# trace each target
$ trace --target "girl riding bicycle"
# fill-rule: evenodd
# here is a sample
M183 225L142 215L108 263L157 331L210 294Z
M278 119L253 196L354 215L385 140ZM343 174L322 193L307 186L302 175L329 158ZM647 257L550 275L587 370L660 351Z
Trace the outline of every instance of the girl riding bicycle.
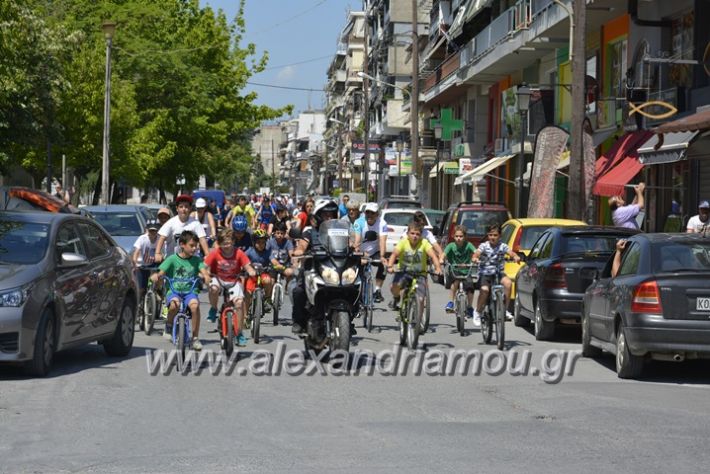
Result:
M520 263L520 257L512 251L508 245L500 241L500 225L494 224L487 227L487 241L482 242L472 257L472 262L479 263L479 282L480 288L477 306L473 313L474 319L474 326L480 327L481 321L480 315L487 301L494 278L497 273L501 275L500 281L504 288L504 307L507 307L510 297L512 281L503 273L505 255L510 256L516 263Z

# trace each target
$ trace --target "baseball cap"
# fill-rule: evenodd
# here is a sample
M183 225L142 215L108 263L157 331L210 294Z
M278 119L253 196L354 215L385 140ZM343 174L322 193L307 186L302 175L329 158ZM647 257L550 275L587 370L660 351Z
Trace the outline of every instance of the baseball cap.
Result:
M698 208L709 209L710 207L710 202L706 201L708 200L704 200L699 203Z
M175 200L176 204L183 202L185 202L189 204L192 204L193 200L191 196L186 194L181 194L183 195L179 195Z
M165 214L169 217L171 213L169 209L164 207L158 210L157 215L164 214Z
M370 202L366 204L364 210L366 212L371 212L375 213L379 212L379 206L378 204L373 202Z
M146 223L146 228L149 230L157 230L161 227L160 226L159 222L155 219L149 219Z
M195 207L198 208L203 208L207 207L207 203L205 199L203 198L198 198L195 203Z

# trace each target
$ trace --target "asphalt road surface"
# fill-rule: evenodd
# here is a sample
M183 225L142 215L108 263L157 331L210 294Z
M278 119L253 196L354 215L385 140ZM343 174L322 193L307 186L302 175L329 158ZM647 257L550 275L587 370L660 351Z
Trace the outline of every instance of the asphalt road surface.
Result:
M376 330L369 334L359 327L351 351L371 350L375 357L362 359L352 367L361 368L360 375L338 375L328 364L308 366L305 374L291 375L256 364L261 349L290 356L295 368L304 345L290 331L290 307L286 304L282 326L272 327L269 314L262 325L263 341L257 346L250 340L232 374L217 370L212 373L206 361L195 371L149 374L146 351L172 349L157 331L149 337L137 332L133 352L124 359L108 359L97 344L59 354L52 374L46 379L28 379L16 368L0 367L0 472L361 472L694 472L702 472L710 461L710 390L710 370L707 362L654 363L642 381L622 381L616 376L611 355L598 360L575 358L574 351L579 349L579 330L564 330L557 341L537 343L530 331L507 325L506 358L531 352L529 375L498 374L501 357L468 322L468 333L463 337L456 333L454 317L442 311L448 297L442 286L432 285L432 330L420 339L420 360L427 361L420 374L391 372L399 336L393 313L383 304L375 316ZM480 350L481 374L449 375L443 359L454 350ZM202 335L206 352L219 350L218 337L206 323ZM361 369L375 369L371 376Z

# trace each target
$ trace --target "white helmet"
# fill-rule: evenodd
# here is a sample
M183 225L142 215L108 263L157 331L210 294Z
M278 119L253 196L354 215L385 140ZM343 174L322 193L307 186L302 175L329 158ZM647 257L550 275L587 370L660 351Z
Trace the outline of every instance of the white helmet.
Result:
M338 214L338 206L335 201L326 199L322 199L317 201L314 207L313 215L316 219L318 226L323 221L322 216L324 213L329 212L335 215L336 219Z
M378 213L379 211L379 205L374 202L370 202L365 205L364 212L369 212Z

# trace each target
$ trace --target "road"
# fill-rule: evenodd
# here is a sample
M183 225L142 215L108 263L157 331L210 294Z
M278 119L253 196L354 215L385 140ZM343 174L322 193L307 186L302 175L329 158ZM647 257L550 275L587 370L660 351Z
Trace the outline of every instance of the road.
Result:
M0 367L0 472L225 472L252 471L431 472L551 472L698 472L710 459L707 441L710 437L710 374L707 363L655 364L643 381L622 381L615 376L612 357L594 360L580 358L558 383L548 383L539 376L481 375L384 375L376 371L372 376L299 375L212 375L204 367L200 374L149 375L145 350L171 348L157 332L149 337L141 333L136 336L134 349L126 359L108 359L97 344L60 354L53 372L47 379L27 379L15 368ZM442 286L433 285L432 331L420 339L427 354L454 349L493 351L471 327L464 338L456 333L453 317L440 310L448 299ZM557 342L536 342L530 332L508 324L508 352L530 350L532 365L540 369L544 354L551 350L579 350L579 331L567 330ZM398 334L393 312L381 311L375 314L377 330L370 335L360 328L353 341L353 350L371 349L381 362L387 358L380 351L396 348ZM286 324L275 328L266 319L263 329L265 339L257 348L276 351L280 342L287 349L303 349ZM205 350L218 348L216 333L204 333ZM251 340L245 354L254 358L254 345Z

